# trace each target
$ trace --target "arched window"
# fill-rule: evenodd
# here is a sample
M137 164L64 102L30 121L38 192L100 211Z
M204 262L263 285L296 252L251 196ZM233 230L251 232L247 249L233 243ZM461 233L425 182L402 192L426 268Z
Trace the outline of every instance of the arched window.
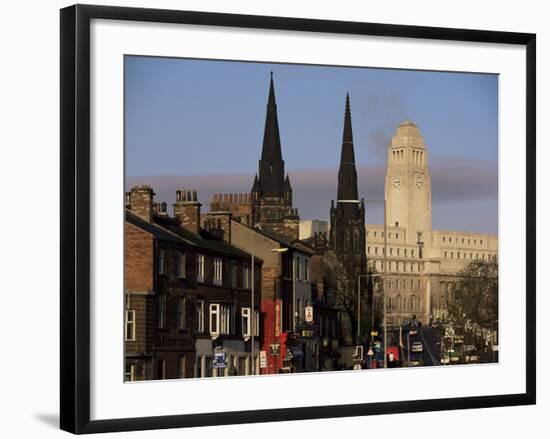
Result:
M402 308L402 299L400 294L397 294L396 299L396 306L398 310L401 310Z

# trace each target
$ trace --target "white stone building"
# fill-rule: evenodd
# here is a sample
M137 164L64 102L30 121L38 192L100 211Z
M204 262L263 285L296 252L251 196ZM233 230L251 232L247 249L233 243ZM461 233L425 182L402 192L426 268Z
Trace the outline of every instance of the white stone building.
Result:
M385 180L385 197L387 201L387 263L387 303L388 323L397 325L414 316L423 323L428 323L432 317L437 318L444 313L448 303L453 297L453 284L457 279L457 275L470 261L478 259L485 260L498 255L498 236L462 231L432 230L432 192L428 151L418 128L413 122L406 121L399 125L388 149L387 169ZM383 273L384 247L384 224L366 224L366 249L368 264L376 268L377 273ZM305 239L319 232L326 233L329 229L327 222L316 220L306 220L300 222L300 239Z
M387 170L385 180L385 196L387 204L387 244L388 254L387 301L388 323L398 324L414 315L425 324L432 317L439 317L452 297L452 284L466 264L476 259L486 260L498 254L498 236L458 231L441 231L432 229L432 193L427 150L418 127L408 120L399 125L388 149ZM384 248L384 225L366 224L366 234L368 263L375 267L378 272L383 272Z

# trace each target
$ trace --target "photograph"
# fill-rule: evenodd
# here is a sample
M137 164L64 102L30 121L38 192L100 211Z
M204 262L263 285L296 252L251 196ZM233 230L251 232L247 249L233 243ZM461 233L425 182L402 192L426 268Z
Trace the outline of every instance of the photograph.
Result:
M386 368L477 367L499 361L499 77L496 73L439 71L167 57L124 54L124 192L120 194L120 211L124 219L124 308L120 312L124 336L124 369L119 372L124 382L326 372L377 373Z

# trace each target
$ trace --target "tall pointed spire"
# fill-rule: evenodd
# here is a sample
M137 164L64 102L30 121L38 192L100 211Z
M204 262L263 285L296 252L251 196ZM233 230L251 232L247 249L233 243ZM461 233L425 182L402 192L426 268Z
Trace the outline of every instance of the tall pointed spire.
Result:
M271 72L266 118L261 159L259 163L259 182L264 196L282 196L284 188L284 162L282 158L280 135L279 131L277 111L273 78L273 72Z
M338 176L338 183L337 200L358 200L357 174L355 165L355 161L351 115L349 94L348 92L346 99L344 123L341 156L340 166Z

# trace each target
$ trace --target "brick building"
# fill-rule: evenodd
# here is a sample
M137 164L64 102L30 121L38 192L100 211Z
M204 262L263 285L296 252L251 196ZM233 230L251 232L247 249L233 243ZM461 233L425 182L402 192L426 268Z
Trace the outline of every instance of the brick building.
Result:
M318 350L318 340L313 330L313 323L309 324L305 322L305 307L312 305L310 262L315 252L312 248L299 241L280 234L262 225L250 226L239 220L232 219L232 212L210 212L203 215L203 227L218 236L222 236L232 245L261 258L262 262L261 277L261 350L265 352L266 360L265 366L260 367L260 373L265 374L279 373L283 371L310 371L319 370Z
M259 320L260 280L256 275L254 312L251 310L252 292L252 258L250 254L229 244L218 236L201 228L200 204L195 191L177 191L173 218L167 214L165 204L154 204L154 192L149 186L136 186L127 194L125 232L125 334L126 380L135 380L214 376L236 374L249 374L253 372L253 361L258 362L259 341L252 347L252 327L256 330L255 337L260 338L259 325L253 325L253 319ZM256 257L254 265L256 273L261 272L262 259ZM217 365L226 367L216 368L214 357L218 359Z

